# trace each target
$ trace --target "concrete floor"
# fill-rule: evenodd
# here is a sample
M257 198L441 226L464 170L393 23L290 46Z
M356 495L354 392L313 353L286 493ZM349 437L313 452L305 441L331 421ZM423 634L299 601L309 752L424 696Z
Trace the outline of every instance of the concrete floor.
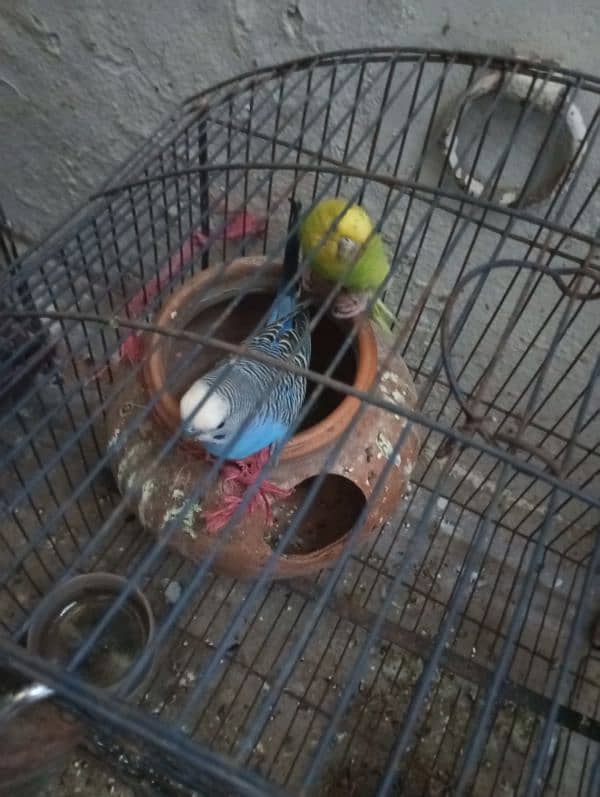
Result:
M72 797L76 795L84 797L134 797L134 791L127 786L113 773L103 766L93 757L77 752L62 774L53 780L40 795L40 797Z

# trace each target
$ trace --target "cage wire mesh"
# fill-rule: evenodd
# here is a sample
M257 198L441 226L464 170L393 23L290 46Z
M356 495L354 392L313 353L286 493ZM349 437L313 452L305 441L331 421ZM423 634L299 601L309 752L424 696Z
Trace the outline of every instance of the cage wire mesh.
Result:
M323 55L246 74L188 99L70 220L3 274L2 337L13 341L2 359L2 562L0 660L8 671L53 690L56 700L105 738L136 749L137 772L204 794L434 795L439 794L600 794L600 654L592 631L598 607L600 422L597 228L600 206L599 79L544 64L428 50L383 49ZM110 468L129 439L155 421L156 394L130 409L117 440L107 440L106 419L127 390L137 389L150 351L139 356L132 339L192 277L211 266L224 285L230 261L247 256L281 264L291 196L303 201L303 212L332 194L360 202L377 222L393 265L379 293L396 317L391 347L405 360L418 392L414 407L390 395L353 389L357 329L349 324L324 362L311 363L308 405L355 395L363 413L372 404L406 422L389 445L375 491L349 510L346 492L327 500L326 540L344 540L336 560L318 575L272 581L273 570L301 539L303 519L323 497L334 462L360 423L357 414L331 450L329 466L301 494L277 536L267 535L271 552L251 581L217 574L211 566L239 515L213 539L202 560L194 563L171 547L220 469L195 480L158 535L147 532L138 511L139 479L117 486ZM24 643L46 594L73 575L96 571L125 575L126 583L63 668L30 651ZM102 691L78 675L105 627L139 586L151 604L157 628L148 646L131 663L132 682L146 673L137 690ZM235 313L255 297L262 272L257 268L242 291L230 292L211 322L184 341L164 387L173 390L208 349L215 356L243 350ZM366 542L359 543L361 525L412 429L420 429L421 449L403 497ZM156 461L144 461L144 478L159 480L181 440L181 426L167 436ZM10 332L34 308L42 317L33 348ZM126 771L136 765L114 748L111 762ZM313 348L321 346L313 317Z

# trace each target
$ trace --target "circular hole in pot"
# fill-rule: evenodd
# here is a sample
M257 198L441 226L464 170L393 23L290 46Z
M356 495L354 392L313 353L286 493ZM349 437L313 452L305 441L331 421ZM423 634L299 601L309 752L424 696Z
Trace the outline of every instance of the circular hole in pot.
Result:
M548 136L548 128L552 121L548 114L536 107L529 107L526 120L519 123L519 118L522 112L522 104L509 96L495 98L489 94L470 100L462 115L457 141L457 150L460 163L465 170L470 171L478 149L478 143L485 128L486 132L477 160L476 177L485 184L496 179L499 160L504 158L503 154L507 142L514 138L502 169L502 174L495 195L511 189L521 190L533 166L533 172L527 188L527 196L535 196L546 192L545 186L552 187L559 179L565 164L565 157L570 151L570 138L565 121L559 118L555 121ZM493 110L495 100L497 104Z
M81 677L101 688L115 687L126 675L148 642L151 631L146 614L134 598L127 601L109 623L78 670ZM36 645L36 652L54 663L65 665L84 643L97 624L116 599L118 594L105 588L91 586L77 595L66 596L63 602L57 605L39 630Z
M328 474L324 479L297 531L284 550L284 555L303 555L317 551L339 540L349 532L358 519L366 503L366 497L357 485L345 477L335 474ZM303 505L314 481L318 477L311 477L296 486L291 497L274 510L274 525L266 540L271 547L275 547L280 537L293 520L296 513Z
M272 295L255 293L245 296L228 317L219 324L215 336L228 342L240 343L250 335L267 311L273 299ZM312 350L310 368L318 373L325 373L345 340L347 332L331 318L323 317L312 332ZM212 367L223 357L222 353L208 347L201 350L190 365L175 392L178 399L193 382ZM346 396L332 389L323 389L301 425L298 432L313 426L331 414ZM207 308L185 327L189 330L206 335L226 308L229 302L223 301ZM330 376L350 385L354 383L356 372L356 361L354 349L350 346ZM172 340L168 363L174 364L183 357L189 355L195 344L186 341ZM307 400L318 385L310 381L307 387Z

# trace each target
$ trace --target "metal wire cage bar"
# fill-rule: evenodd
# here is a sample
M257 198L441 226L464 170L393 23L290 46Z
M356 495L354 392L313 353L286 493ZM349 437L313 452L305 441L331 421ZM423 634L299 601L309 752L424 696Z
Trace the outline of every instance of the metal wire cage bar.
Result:
M444 51L386 49L332 53L249 73L188 99L67 223L1 273L0 336L11 343L0 362L2 465L0 485L4 519L0 533L0 662L13 673L51 687L57 700L84 720L99 745L112 738L137 750L119 765L169 779L170 786L224 794L595 794L600 736L600 656L590 632L598 605L599 418L598 210L600 82L596 78L543 64ZM376 406L407 421L399 438L388 442L387 460L369 501L376 501L411 430L420 428L423 444L407 492L367 545L358 543L369 500L356 511L340 558L317 576L272 582L273 570L300 537L304 519L326 494L326 470L306 488L255 581L237 581L213 571L227 528L200 564L188 561L170 546L192 508L218 478L220 461L198 481L156 539L131 511L131 485L118 491L109 466L127 440L152 420L160 393L135 408L117 441L107 441L106 417L141 375L145 361L117 366L135 331L145 330L175 291L210 265L218 288L234 258L264 256L267 263L280 263L288 234L288 197L301 199L305 213L322 198L338 194L367 208L391 255L392 271L377 293L396 316L390 348L403 357L418 390L416 406L354 388L342 368L351 360L357 329L348 329L328 361L307 369L311 388L298 428L326 401L355 395L361 407L328 456L332 467L366 409ZM23 646L46 593L73 575L101 570L126 575L127 585L62 670ZM99 636L138 586L149 599L156 619L156 635L130 671L131 684L153 665L142 689L105 694L80 676ZM255 289L251 280L200 330L190 329L163 390L174 389L198 357L245 351L225 333ZM181 427L170 435L156 460L144 464L155 478L180 443ZM338 286L312 317L313 340L317 340ZM37 317L34 349L13 327ZM258 484L245 497L234 523L248 507Z

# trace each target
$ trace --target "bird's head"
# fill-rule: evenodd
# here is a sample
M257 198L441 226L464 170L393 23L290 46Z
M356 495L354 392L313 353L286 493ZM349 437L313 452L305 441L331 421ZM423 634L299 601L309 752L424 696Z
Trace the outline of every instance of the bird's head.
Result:
M338 197L319 202L308 215L301 230L301 243L305 256L312 256L314 263L324 271L330 272L331 277L341 277L348 266L358 259L373 230L373 224L368 214L357 204L349 204L344 198ZM327 240L322 240L327 234Z
M187 434L205 445L210 452L211 448L223 446L231 431L231 415L229 401L216 387L207 397L212 384L201 378L195 382L186 392L180 400L180 413Z

